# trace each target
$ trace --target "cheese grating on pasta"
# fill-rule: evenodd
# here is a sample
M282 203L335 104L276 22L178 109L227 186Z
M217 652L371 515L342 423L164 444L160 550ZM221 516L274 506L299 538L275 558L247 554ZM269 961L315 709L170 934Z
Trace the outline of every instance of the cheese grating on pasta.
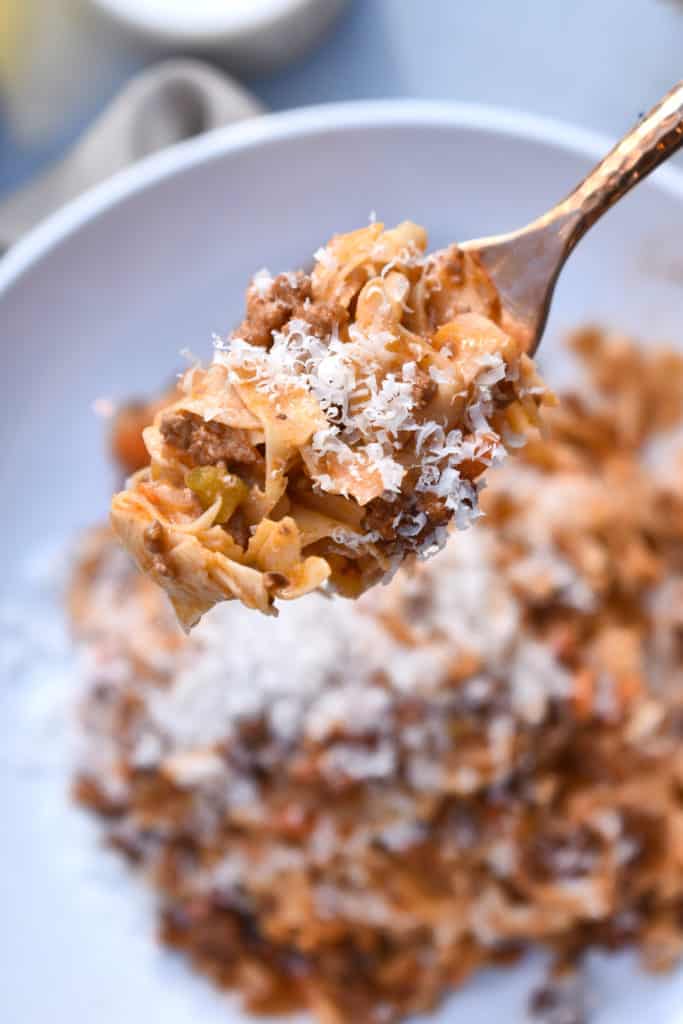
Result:
M137 472L112 504L112 526L141 568L168 592L182 625L190 627L217 602L236 597L249 607L273 613L275 598L292 599L323 586L353 598L390 575L409 557L427 558L444 546L451 521L462 530L478 517L483 474L539 424L539 406L550 400L481 265L455 246L427 257L425 232L407 221L390 231L378 223L334 239L316 253L313 274L257 272L248 290L246 318L228 339L216 339L213 361L208 367L194 366L183 377L179 397L160 410L143 435L151 463Z

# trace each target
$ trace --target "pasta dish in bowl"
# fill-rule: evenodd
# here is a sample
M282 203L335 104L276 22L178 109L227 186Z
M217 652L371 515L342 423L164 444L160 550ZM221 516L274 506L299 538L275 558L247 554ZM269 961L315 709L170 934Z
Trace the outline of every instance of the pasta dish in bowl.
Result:
M471 531L455 531L443 552L351 602L310 593L284 607L277 621L255 615L237 601L215 607L188 637L182 634L162 590L134 569L106 529L85 537L71 590L71 614L87 665L81 711L83 746L75 793L102 817L109 842L144 873L157 893L161 940L184 953L219 985L238 989L251 1010L270 1012L308 1006L324 1024L392 1022L432 1006L479 967L514 961L532 944L552 951L557 977L535 1000L549 1020L580 1020L580 990L569 974L589 947L637 946L650 969L670 969L683 952L683 810L681 806L683 485L677 446L652 465L647 452L682 416L683 359L671 351L642 352L625 337L590 329L575 334L572 344L588 371L589 384L547 412L547 437L532 439L513 463L494 469L481 501L486 516ZM115 427L115 449L136 456L130 411Z
M487 467L477 523L452 535L442 551L350 601L316 592L278 604L279 618L254 613L237 600L221 602L185 635L162 588L134 566L107 529L84 538L70 593L77 658L60 638L60 593L35 541L63 542L90 522L103 522L115 487L91 406L115 408L132 393L160 396L151 403L121 409L115 424L116 457L130 476L151 461L140 433L182 396L164 373L185 345L196 351L242 304L240 286L268 255L273 271L294 267L335 231L361 224L374 204L393 226L408 212L429 227L431 248L528 220L604 154L607 140L524 116L446 105L406 103L296 112L202 140L109 186L6 255L0 274L1 323L12 344L5 377L6 438L0 472L10 495L30 464L51 512L41 528L20 500L5 502L6 574L13 609L0 644L8 678L3 690L4 877L8 878L5 1005L10 1019L47 1020L56 1008L78 1019L95 1004L104 1024L195 1016L213 1024L251 1020L248 1010L306 1007L327 1023L398 1020L434 1005L434 1021L475 1018L527 1021L526 996L543 980L543 956L518 957L526 948L550 950L562 979L587 949L631 948L615 956L590 955L586 978L592 1023L617 1024L638 1015L661 1024L676 1021L683 983L680 969L654 979L637 968L639 956L656 971L673 966L680 954L681 546L679 447L656 434L681 407L677 356L652 347L680 336L680 284L675 280L683 184L672 170L646 181L579 249L554 301L545 369L563 404L541 411L545 430L505 464ZM585 333L574 343L590 364L581 386L558 338L574 324L590 319L643 338L643 350L618 334ZM581 988L569 978L538 995L533 1006L582 1021L582 1011L563 1004ZM17 607L26 555L51 585L44 604ZM63 747L62 711L79 702L79 758L53 763L53 746ZM92 822L68 805L66 780L75 775L78 800L97 811L105 839L122 861L98 849ZM247 1010L188 971L187 963L242 997ZM49 985L34 984L41 962L49 968ZM20 745L22 770L5 770ZM155 948L154 920L163 943L182 955ZM411 175L395 173L410 153Z

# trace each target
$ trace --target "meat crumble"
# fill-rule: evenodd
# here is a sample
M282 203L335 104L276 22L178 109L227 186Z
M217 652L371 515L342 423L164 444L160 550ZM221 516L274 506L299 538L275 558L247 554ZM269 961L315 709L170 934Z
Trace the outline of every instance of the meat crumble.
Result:
M513 962L531 945L551 952L554 981L536 992L529 1009L539 1022L583 1024L592 1007L578 980L586 950L635 947L648 969L669 970L683 958L683 695L683 463L667 430L683 408L683 359L674 353L642 350L623 336L593 330L578 334L572 344L590 373L590 403L570 394L548 417L547 435L526 446L513 467L492 472L476 529L455 532L438 558L411 567L353 603L309 593L276 620L262 619L237 602L216 606L190 637L182 635L162 594L147 577L134 574L107 534L87 538L71 596L75 630L91 655L82 718L86 749L75 788L78 799L99 814L111 845L137 863L157 893L161 938L222 987L239 989L251 1011L307 1008L324 1024L390 1024L431 1008L478 969ZM363 529L396 544L395 505L381 497L365 505ZM163 557L164 535L153 522L144 536L150 552ZM230 501L223 530L239 531L242 506ZM287 586L288 576L268 566L266 586ZM648 458L657 439L668 441L657 463ZM213 466L206 479L208 504L217 475ZM436 504L426 510L431 519L445 513Z
M214 465L220 462L241 465L252 465L261 459L259 452L249 440L247 432L238 428L228 426L216 421L206 422L199 416L186 411L170 413L161 418L160 431L165 442L188 454L195 465L202 466Z

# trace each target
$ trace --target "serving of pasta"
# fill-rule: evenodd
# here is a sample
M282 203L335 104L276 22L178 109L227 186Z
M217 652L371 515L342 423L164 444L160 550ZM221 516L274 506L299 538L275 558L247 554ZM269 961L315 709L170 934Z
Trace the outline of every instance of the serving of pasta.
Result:
M622 335L588 328L575 333L571 347L587 371L579 390L564 392L560 406L547 412L545 437L531 439L515 461L493 470L481 502L487 516L471 531L455 531L444 552L352 602L313 593L284 606L278 620L264 619L236 602L215 607L189 636L183 634L161 589L134 569L106 528L83 537L70 591L70 614L79 646L80 741L75 795L100 815L108 843L137 868L154 893L161 939L222 987L239 990L249 1010L271 1013L307 1007L321 1024L395 1024L435 1006L476 971L519 959L530 946L550 951L556 974L531 1000L539 1024L586 1024L596 982L594 961L581 980L580 961L590 948L635 947L646 967L662 972L683 959L683 451L671 428L681 428L683 358L673 350L642 349ZM135 464L133 409L115 423L114 448ZM470 1020L468 995L437 1019ZM515 1013L496 1017L497 999L479 1019L521 1020Z
M217 339L211 365L191 368L143 435L150 463L137 471L111 504L114 529L141 569L168 592L180 622L189 629L217 602L235 598L262 612L273 612L275 599L293 599L322 586L355 598L413 556L427 558L444 546L451 523L462 529L479 515L478 496L485 470L524 442L527 431L539 425L539 407L551 400L482 267L456 245L427 257L425 230L406 221L387 231L380 222L335 238L316 253L313 273L255 274L247 293L246 318L227 341Z

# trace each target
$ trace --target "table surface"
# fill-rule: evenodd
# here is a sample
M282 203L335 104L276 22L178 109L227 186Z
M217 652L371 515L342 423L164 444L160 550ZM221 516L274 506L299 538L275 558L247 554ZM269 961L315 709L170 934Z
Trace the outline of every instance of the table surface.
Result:
M682 75L683 2L676 0L482 0L466 4L456 0L351 0L348 11L320 47L293 67L267 78L253 79L247 83L267 106L276 110L314 103L360 98L414 97L476 101L550 115L618 137ZM76 82L78 99L51 138L38 145L22 144L0 113L0 196L24 182L62 152L133 72L159 58L159 53L94 24L83 45L92 49L83 63L83 83Z

